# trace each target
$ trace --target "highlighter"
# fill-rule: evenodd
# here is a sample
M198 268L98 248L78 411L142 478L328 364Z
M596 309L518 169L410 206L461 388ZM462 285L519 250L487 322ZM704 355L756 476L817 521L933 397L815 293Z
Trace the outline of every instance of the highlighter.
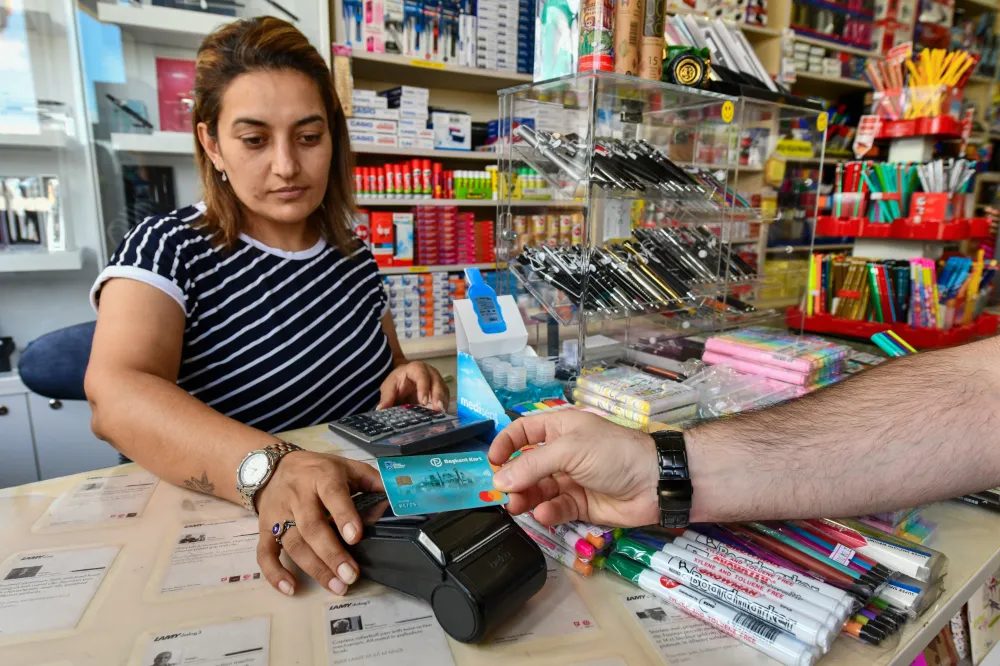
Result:
M505 332L507 328L501 312L495 291L485 283L478 268L466 268L465 273L469 285L467 293L477 317L480 328L486 334L497 334Z

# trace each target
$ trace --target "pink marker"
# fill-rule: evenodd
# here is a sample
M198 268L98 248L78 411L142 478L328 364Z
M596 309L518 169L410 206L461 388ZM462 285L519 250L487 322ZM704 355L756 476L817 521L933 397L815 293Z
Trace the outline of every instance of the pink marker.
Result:
M529 514L531 518L540 528L557 537L565 543L577 553L581 559L588 561L596 555L596 550L594 546L574 532L570 526L565 524L552 527L543 526L534 519L533 515Z

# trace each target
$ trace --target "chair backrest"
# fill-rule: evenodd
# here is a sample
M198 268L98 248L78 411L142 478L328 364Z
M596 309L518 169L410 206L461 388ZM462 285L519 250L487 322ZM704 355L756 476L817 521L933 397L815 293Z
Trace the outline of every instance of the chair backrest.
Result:
M29 343L19 360L18 369L22 382L32 391L50 399L69 400L85 400L84 379L90 355L96 322L89 322L57 330L44 335Z

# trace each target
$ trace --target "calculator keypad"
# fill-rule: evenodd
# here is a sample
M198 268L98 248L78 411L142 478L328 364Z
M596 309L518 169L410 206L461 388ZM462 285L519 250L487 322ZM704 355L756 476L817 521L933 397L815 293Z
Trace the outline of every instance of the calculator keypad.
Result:
M384 439L393 434L421 427L444 420L448 420L453 418L444 413L429 409L419 405L403 405L392 407L382 410L352 415L339 420L336 425L367 441L374 441Z

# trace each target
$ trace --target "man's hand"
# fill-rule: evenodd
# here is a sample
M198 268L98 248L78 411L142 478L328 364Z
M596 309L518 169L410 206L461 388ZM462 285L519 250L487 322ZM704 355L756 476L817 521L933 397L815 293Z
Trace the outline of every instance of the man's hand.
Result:
M436 369L425 363L415 361L402 364L395 368L383 382L381 386L381 395L378 409L383 409L399 403L415 403L440 411L446 411L450 400L449 391L440 374Z
M509 494L508 512L516 515L532 509L536 519L549 526L575 520L618 526L639 526L657 523L659 519L657 495L658 473L654 443L647 434L616 425L593 414L575 410L561 410L553 413L517 419L496 437L489 450L489 459L495 465L503 465L513 452L531 444L545 444L523 453L495 474L494 483L496 488Z

